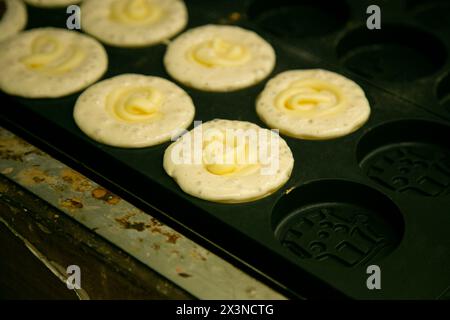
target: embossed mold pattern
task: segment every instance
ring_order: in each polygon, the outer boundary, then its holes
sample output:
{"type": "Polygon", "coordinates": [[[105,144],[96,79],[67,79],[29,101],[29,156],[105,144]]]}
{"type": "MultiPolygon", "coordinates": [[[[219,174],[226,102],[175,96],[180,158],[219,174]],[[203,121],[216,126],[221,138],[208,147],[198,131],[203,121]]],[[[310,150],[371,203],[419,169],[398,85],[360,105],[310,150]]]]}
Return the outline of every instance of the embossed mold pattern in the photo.
{"type": "Polygon", "coordinates": [[[301,259],[308,259],[320,262],[328,263],[342,267],[353,267],[377,260],[390,254],[400,242],[403,230],[403,222],[401,214],[394,204],[387,197],[375,190],[360,184],[343,180],[319,180],[299,187],[290,193],[281,198],[274,210],[274,219],[275,235],[282,246],[301,259]],[[330,187],[324,188],[325,184],[330,187]]]}
{"type": "Polygon", "coordinates": [[[397,192],[425,196],[431,196],[433,197],[450,194],[450,152],[441,148],[424,144],[404,144],[386,148],[373,156],[365,163],[364,168],[365,172],[372,180],[389,189],[397,192]]]}

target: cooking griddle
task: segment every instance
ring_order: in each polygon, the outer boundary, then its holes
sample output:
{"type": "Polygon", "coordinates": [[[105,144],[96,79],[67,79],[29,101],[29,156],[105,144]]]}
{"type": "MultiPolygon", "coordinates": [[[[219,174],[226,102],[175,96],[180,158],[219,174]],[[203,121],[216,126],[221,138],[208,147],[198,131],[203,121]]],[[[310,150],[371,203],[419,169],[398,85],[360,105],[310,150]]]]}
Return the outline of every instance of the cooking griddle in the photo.
{"type": "MultiPolygon", "coordinates": [[[[317,298],[402,299],[410,298],[449,299],[450,291],[450,67],[447,55],[450,48],[450,21],[445,15],[440,19],[434,17],[450,10],[450,3],[443,1],[378,1],[382,15],[382,30],[370,30],[366,28],[367,8],[374,1],[261,1],[193,0],[187,2],[190,17],[189,28],[211,23],[231,24],[254,30],[274,46],[278,62],[270,77],[289,69],[324,68],[341,74],[357,82],[365,91],[372,107],[370,119],[361,129],[347,136],[327,141],[305,141],[284,137],[293,152],[295,163],[291,178],[279,191],[264,199],[244,204],[215,204],[186,195],[164,171],[162,165],[163,154],[169,143],[142,149],[121,149],[100,144],[88,138],[77,128],[72,117],[73,106],[80,93],[58,99],[27,99],[2,95],[1,121],[4,126],[33,141],[47,151],[173,227],[192,236],[210,249],[291,297],[317,298]],[[381,289],[367,289],[368,266],[377,265],[381,272],[381,289]]],[[[268,80],[246,89],[228,93],[203,92],[183,86],[196,104],[196,120],[208,121],[217,118],[249,121],[266,128],[255,113],[255,100],[268,80]]],[[[171,79],[165,71],[162,62],[166,47],[162,44],[145,48],[129,49],[106,47],[110,64],[104,79],[124,73],[138,73],[171,79]]],[[[29,8],[29,28],[48,26],[65,27],[66,10],[29,8]]]]}

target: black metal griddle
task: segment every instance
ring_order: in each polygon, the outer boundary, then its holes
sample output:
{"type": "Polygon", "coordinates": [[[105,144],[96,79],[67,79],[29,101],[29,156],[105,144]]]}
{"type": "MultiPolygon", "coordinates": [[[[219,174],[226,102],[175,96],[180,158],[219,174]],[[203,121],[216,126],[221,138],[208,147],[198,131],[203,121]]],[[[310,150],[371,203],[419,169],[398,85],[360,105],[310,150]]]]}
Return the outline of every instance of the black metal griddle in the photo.
{"type": "MultiPolygon", "coordinates": [[[[1,123],[44,148],[139,207],[155,215],[175,228],[189,233],[206,246],[293,297],[319,298],[328,297],[377,299],[382,298],[449,298],[450,276],[450,137],[450,20],[442,12],[450,12],[449,1],[284,1],[212,1],[188,0],[189,28],[210,23],[235,24],[255,31],[271,43],[277,52],[277,64],[270,77],[288,69],[323,68],[340,73],[357,82],[365,91],[372,107],[370,119],[361,129],[345,137],[324,141],[305,141],[284,137],[296,158],[291,180],[276,193],[262,200],[244,204],[217,204],[197,199],[183,193],[162,168],[163,154],[169,143],[142,149],[121,149],[100,144],[88,138],[77,128],[72,117],[73,107],[79,93],[59,99],[25,99],[2,94],[1,123]],[[366,29],[366,7],[377,3],[382,9],[382,30],[366,29]],[[382,290],[368,290],[366,268],[377,264],[381,270],[382,290]]],[[[255,100],[268,80],[246,89],[228,93],[207,93],[183,86],[196,104],[196,120],[206,121],[219,118],[249,121],[265,127],[255,113],[255,100]]],[[[123,73],[138,73],[170,78],[163,68],[164,44],[150,47],[135,49],[107,48],[110,65],[104,79],[123,73]]],[[[29,8],[29,21],[27,29],[44,26],[64,27],[67,16],[64,10],[29,8]]]]}

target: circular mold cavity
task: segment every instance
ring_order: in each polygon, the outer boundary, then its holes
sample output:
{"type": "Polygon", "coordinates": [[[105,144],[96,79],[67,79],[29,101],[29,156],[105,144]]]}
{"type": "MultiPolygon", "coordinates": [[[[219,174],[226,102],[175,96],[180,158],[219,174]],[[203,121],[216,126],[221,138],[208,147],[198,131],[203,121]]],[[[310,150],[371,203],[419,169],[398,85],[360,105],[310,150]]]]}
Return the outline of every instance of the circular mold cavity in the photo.
{"type": "Polygon", "coordinates": [[[317,1],[307,0],[256,1],[253,1],[248,10],[248,17],[264,30],[278,37],[289,38],[298,38],[322,36],[333,32],[342,28],[347,22],[349,18],[349,9],[347,3],[343,0],[327,1],[321,0],[317,1]]]}
{"type": "Polygon", "coordinates": [[[447,0],[431,0],[427,1],[419,0],[410,0],[406,2],[406,8],[411,11],[415,19],[421,23],[431,28],[436,29],[450,29],[450,21],[448,17],[448,12],[450,12],[450,2],[447,0]]]}
{"type": "Polygon", "coordinates": [[[403,235],[404,227],[402,216],[395,204],[388,198],[378,191],[361,184],[342,180],[320,180],[303,185],[284,195],[277,203],[273,211],[272,220],[276,239],[285,247],[299,258],[307,259],[340,267],[352,267],[376,261],[390,254],[399,244],[403,235]]]}
{"type": "Polygon", "coordinates": [[[416,28],[399,25],[390,25],[386,24],[379,30],[370,30],[365,27],[358,28],[346,34],[340,41],[337,47],[337,55],[343,65],[348,69],[358,74],[367,78],[387,81],[402,82],[414,80],[428,76],[436,72],[445,64],[446,58],[446,51],[445,47],[438,38],[429,33],[416,28]]]}
{"type": "Polygon", "coordinates": [[[446,111],[450,112],[450,73],[448,73],[438,84],[436,93],[439,103],[444,107],[446,111]]]}
{"type": "Polygon", "coordinates": [[[402,120],[384,124],[374,128],[364,135],[359,142],[357,149],[357,157],[361,168],[369,178],[384,188],[394,192],[415,196],[437,197],[442,196],[448,196],[450,192],[450,139],[450,127],[444,124],[422,120],[402,120]]]}

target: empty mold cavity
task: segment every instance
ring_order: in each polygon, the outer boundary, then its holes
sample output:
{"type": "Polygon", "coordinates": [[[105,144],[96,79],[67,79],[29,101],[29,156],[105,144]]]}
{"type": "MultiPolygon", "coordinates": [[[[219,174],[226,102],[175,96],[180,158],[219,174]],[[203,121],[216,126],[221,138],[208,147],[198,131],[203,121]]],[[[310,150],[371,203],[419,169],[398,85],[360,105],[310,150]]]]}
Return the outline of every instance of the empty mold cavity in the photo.
{"type": "Polygon", "coordinates": [[[404,227],[402,216],[395,204],[383,194],[365,185],[343,180],[319,180],[301,186],[286,194],[277,202],[272,215],[276,239],[285,247],[300,259],[307,259],[340,267],[351,267],[376,261],[392,252],[399,244],[403,235],[404,227]]]}
{"type": "Polygon", "coordinates": [[[256,0],[250,6],[248,12],[249,18],[257,23],[262,29],[279,37],[290,38],[298,38],[320,36],[325,35],[340,29],[345,25],[349,18],[349,8],[345,1],[340,0],[330,1],[287,0],[275,1],[266,1],[256,0]]]}
{"type": "Polygon", "coordinates": [[[450,73],[448,73],[444,78],[439,81],[436,92],[439,103],[449,112],[450,112],[450,73]]]}
{"type": "Polygon", "coordinates": [[[360,75],[370,79],[375,79],[389,81],[396,81],[400,82],[409,81],[428,76],[436,72],[445,64],[446,58],[446,53],[445,46],[433,35],[425,31],[411,27],[399,25],[389,25],[385,24],[380,30],[370,30],[365,27],[362,27],[349,32],[342,38],[337,47],[337,54],[342,64],[348,69],[360,75]]]}
{"type": "Polygon", "coordinates": [[[447,196],[450,192],[450,139],[450,127],[444,124],[421,120],[402,120],[384,124],[374,128],[364,135],[358,144],[357,155],[360,166],[367,176],[381,186],[391,191],[414,196],[426,196],[430,197],[447,196]]]}

